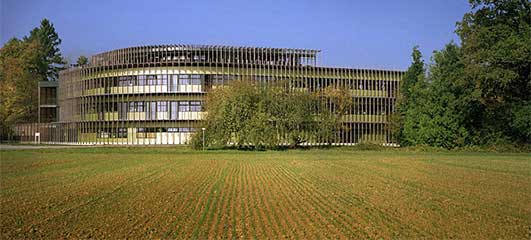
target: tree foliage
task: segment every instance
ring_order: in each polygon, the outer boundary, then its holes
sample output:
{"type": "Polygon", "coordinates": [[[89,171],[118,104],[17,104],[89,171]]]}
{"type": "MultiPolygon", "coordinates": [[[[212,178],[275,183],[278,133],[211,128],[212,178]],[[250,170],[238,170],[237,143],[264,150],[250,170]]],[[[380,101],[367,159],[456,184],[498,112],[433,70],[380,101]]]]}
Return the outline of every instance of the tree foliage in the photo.
{"type": "Polygon", "coordinates": [[[319,125],[317,129],[317,137],[320,142],[325,142],[329,144],[332,144],[336,138],[337,134],[342,130],[346,130],[347,126],[343,124],[343,118],[350,110],[353,104],[353,96],[347,88],[340,86],[328,86],[319,93],[320,100],[318,105],[321,109],[318,113],[317,121],[319,125]]]}
{"type": "Polygon", "coordinates": [[[38,41],[40,54],[38,60],[37,58],[34,64],[38,67],[37,72],[43,82],[47,80],[54,81],[58,79],[59,71],[64,69],[65,62],[61,54],[59,47],[62,41],[59,37],[57,33],[53,24],[47,19],[43,19],[41,22],[40,27],[34,28],[27,37],[24,37],[24,41],[38,41]]]}
{"type": "MultiPolygon", "coordinates": [[[[206,130],[205,135],[206,146],[220,146],[233,145],[243,148],[269,149],[284,146],[295,147],[306,142],[319,140],[328,142],[332,142],[338,130],[340,119],[349,106],[339,90],[326,89],[316,95],[305,91],[296,91],[281,83],[270,86],[264,86],[243,80],[233,82],[228,85],[213,89],[206,97],[205,109],[208,113],[204,122],[206,130]],[[330,111],[333,104],[335,110],[330,111]]],[[[202,147],[202,132],[199,132],[192,137],[192,144],[197,147],[202,147]]]]}
{"type": "Polygon", "coordinates": [[[416,125],[418,124],[417,113],[420,101],[420,92],[425,84],[424,80],[425,74],[424,62],[418,46],[414,46],[412,54],[412,64],[405,73],[401,83],[399,96],[397,102],[397,111],[391,118],[393,135],[397,137],[400,144],[405,145],[412,145],[417,143],[414,139],[416,125]]]}
{"type": "Polygon", "coordinates": [[[29,122],[36,121],[37,116],[36,114],[38,105],[37,100],[38,92],[38,66],[35,64],[40,56],[39,50],[40,46],[38,41],[21,41],[17,39],[12,39],[3,46],[0,50],[0,119],[2,126],[3,132],[15,123],[20,122],[29,122]]]}
{"type": "Polygon", "coordinates": [[[450,42],[442,51],[435,51],[427,74],[424,73],[420,52],[414,47],[413,54],[413,63],[404,76],[398,110],[399,118],[395,118],[395,124],[401,144],[406,145],[424,144],[433,146],[449,148],[474,144],[489,144],[510,141],[517,143],[531,143],[531,82],[530,78],[531,58],[531,5],[530,1],[507,0],[503,1],[481,0],[470,0],[472,12],[465,14],[462,21],[458,24],[457,33],[461,37],[462,47],[450,42]]]}
{"type": "Polygon", "coordinates": [[[520,134],[521,113],[530,108],[531,96],[531,2],[523,0],[470,0],[472,11],[466,14],[458,25],[457,32],[461,39],[466,78],[473,80],[475,89],[478,93],[476,97],[479,104],[472,109],[475,114],[471,118],[467,127],[473,131],[474,137],[474,142],[483,143],[501,138],[507,138],[519,142],[529,142],[529,136],[525,134],[520,134]]]}
{"type": "Polygon", "coordinates": [[[403,141],[406,145],[415,145],[419,144],[428,145],[439,147],[452,148],[458,146],[462,146],[468,142],[468,131],[464,126],[465,121],[470,103],[468,99],[472,96],[471,89],[464,80],[463,73],[464,67],[461,61],[460,48],[452,42],[440,51],[434,52],[432,63],[429,67],[429,75],[426,76],[422,75],[411,90],[411,95],[416,97],[413,101],[409,101],[410,104],[404,114],[403,141]]]}
{"type": "Polygon", "coordinates": [[[82,55],[77,59],[76,64],[79,66],[83,66],[87,65],[89,61],[87,57],[82,55]]]}
{"type": "Polygon", "coordinates": [[[41,21],[41,26],[32,30],[29,35],[21,40],[14,38],[5,44],[0,50],[0,118],[2,126],[2,134],[6,134],[11,126],[16,123],[27,122],[36,122],[37,118],[38,100],[38,85],[39,81],[50,80],[56,80],[58,75],[58,71],[63,69],[63,60],[58,46],[61,42],[52,24],[46,19],[41,21]]]}

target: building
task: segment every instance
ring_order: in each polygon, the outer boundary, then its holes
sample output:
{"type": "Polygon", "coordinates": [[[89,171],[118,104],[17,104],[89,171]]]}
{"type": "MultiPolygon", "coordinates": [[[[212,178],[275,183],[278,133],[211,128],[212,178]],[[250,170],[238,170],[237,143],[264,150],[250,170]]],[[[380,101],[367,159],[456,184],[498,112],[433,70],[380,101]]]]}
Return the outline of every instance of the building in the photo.
{"type": "Polygon", "coordinates": [[[58,120],[52,123],[40,124],[21,124],[16,128],[23,141],[33,141],[37,131],[41,142],[84,144],[185,144],[193,132],[200,128],[202,118],[205,114],[202,107],[202,99],[211,89],[237,79],[267,83],[278,81],[287,81],[291,87],[306,91],[312,91],[329,86],[341,86],[350,89],[354,98],[354,105],[343,121],[347,128],[341,131],[335,142],[339,144],[352,144],[364,141],[378,141],[388,143],[394,143],[389,124],[389,118],[394,109],[400,81],[403,75],[402,71],[321,67],[317,65],[319,50],[191,45],[163,45],[134,47],[115,50],[92,56],[89,66],[70,68],[60,73],[57,90],[57,109],[53,97],[39,111],[53,114],[58,108],[58,120]]]}
{"type": "Polygon", "coordinates": [[[39,81],[38,104],[39,102],[38,111],[38,123],[44,123],[57,122],[58,118],[57,90],[58,85],[58,81],[39,81]]]}

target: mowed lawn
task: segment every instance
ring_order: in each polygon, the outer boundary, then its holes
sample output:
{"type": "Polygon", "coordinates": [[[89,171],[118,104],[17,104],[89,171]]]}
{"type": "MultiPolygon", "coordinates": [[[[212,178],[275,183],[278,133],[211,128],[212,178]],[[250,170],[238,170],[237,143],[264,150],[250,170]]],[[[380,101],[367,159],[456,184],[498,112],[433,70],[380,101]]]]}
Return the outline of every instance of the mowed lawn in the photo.
{"type": "Polygon", "coordinates": [[[531,232],[531,154],[463,153],[419,153],[396,150],[376,151],[356,151],[349,149],[270,151],[263,152],[227,151],[195,151],[184,148],[86,148],[82,149],[1,150],[0,173],[1,239],[20,238],[244,238],[271,239],[286,238],[305,239],[328,238],[484,238],[529,239],[531,232]]]}

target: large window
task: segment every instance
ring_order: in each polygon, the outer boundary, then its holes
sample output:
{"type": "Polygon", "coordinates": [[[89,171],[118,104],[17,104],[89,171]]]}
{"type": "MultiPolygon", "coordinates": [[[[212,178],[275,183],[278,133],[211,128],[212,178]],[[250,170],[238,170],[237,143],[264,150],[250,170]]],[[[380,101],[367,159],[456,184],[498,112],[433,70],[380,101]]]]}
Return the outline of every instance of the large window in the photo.
{"type": "Polygon", "coordinates": [[[161,74],[155,75],[143,75],[121,76],[115,78],[115,83],[112,85],[123,86],[170,86],[170,91],[177,92],[178,90],[178,85],[201,85],[204,79],[203,75],[193,74],[175,74],[171,75],[161,74]]]}
{"type": "Polygon", "coordinates": [[[200,101],[180,101],[178,102],[179,106],[179,111],[182,112],[201,112],[202,110],[202,105],[200,101]]]}
{"type": "Polygon", "coordinates": [[[190,84],[193,85],[201,85],[202,83],[202,76],[200,75],[190,75],[190,84]]]}
{"type": "Polygon", "coordinates": [[[194,132],[198,130],[196,128],[182,127],[180,128],[167,128],[167,132],[179,132],[183,133],[194,132]]]}
{"type": "Polygon", "coordinates": [[[156,85],[157,81],[157,75],[148,75],[146,76],[147,82],[146,86],[147,85],[156,85]]]}
{"type": "Polygon", "coordinates": [[[138,85],[141,86],[142,86],[146,85],[147,81],[147,77],[144,75],[141,75],[137,76],[138,81],[138,85]]]}
{"type": "Polygon", "coordinates": [[[201,112],[202,108],[201,103],[200,101],[191,101],[190,104],[190,111],[193,112],[201,112]]]}
{"type": "Polygon", "coordinates": [[[118,77],[118,86],[130,86],[137,85],[137,76],[122,76],[118,77]]]}
{"type": "Polygon", "coordinates": [[[212,85],[224,85],[228,84],[231,81],[237,78],[233,75],[211,75],[212,79],[212,85]]]}
{"type": "Polygon", "coordinates": [[[183,75],[178,75],[179,77],[179,85],[188,85],[190,84],[190,80],[189,75],[185,74],[181,74],[183,75]]]}
{"type": "Polygon", "coordinates": [[[161,101],[157,102],[157,112],[166,112],[168,111],[167,106],[167,102],[165,101],[159,102],[161,101]]]}
{"type": "Polygon", "coordinates": [[[171,101],[170,104],[170,119],[173,120],[177,120],[178,118],[178,102],[174,101],[171,101]]]}
{"type": "Polygon", "coordinates": [[[156,112],[157,102],[148,102],[147,104],[146,102],[147,114],[147,119],[154,120],[156,119],[156,112]]]}
{"type": "Polygon", "coordinates": [[[190,110],[190,106],[188,101],[180,101],[179,104],[179,112],[189,112],[190,110]]]}
{"type": "Polygon", "coordinates": [[[138,102],[129,102],[129,112],[144,112],[144,102],[140,101],[136,101],[138,102]]]}
{"type": "Polygon", "coordinates": [[[127,128],[118,128],[116,132],[117,139],[118,138],[127,138],[127,134],[128,132],[127,128]]]}
{"type": "Polygon", "coordinates": [[[127,128],[108,128],[104,129],[99,129],[97,134],[98,138],[127,138],[127,128]]]}
{"type": "Polygon", "coordinates": [[[172,92],[177,92],[178,90],[179,75],[170,75],[169,84],[169,91],[172,92]]]}
{"type": "Polygon", "coordinates": [[[179,85],[201,85],[202,83],[203,76],[202,75],[194,74],[191,75],[187,74],[182,74],[180,75],[172,75],[174,76],[178,76],[179,80],[179,85]]]}
{"type": "Polygon", "coordinates": [[[158,85],[167,85],[168,83],[168,75],[162,74],[164,75],[157,75],[158,79],[158,85]]]}
{"type": "Polygon", "coordinates": [[[156,133],[158,129],[156,128],[138,128],[137,131],[136,137],[139,138],[156,138],[156,133]]]}

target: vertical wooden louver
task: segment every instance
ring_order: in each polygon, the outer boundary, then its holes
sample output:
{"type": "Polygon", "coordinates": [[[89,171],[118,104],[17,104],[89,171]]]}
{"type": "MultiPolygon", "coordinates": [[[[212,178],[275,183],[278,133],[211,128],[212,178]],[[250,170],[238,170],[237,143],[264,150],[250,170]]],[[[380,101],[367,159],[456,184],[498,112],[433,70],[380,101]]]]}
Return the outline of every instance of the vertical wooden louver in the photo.
{"type": "MultiPolygon", "coordinates": [[[[216,46],[190,45],[161,45],[157,46],[143,46],[121,49],[94,55],[89,65],[65,70],[60,73],[58,92],[59,122],[47,124],[23,124],[16,126],[17,134],[21,136],[22,141],[33,141],[34,132],[41,132],[41,142],[57,143],[126,145],[137,144],[185,144],[191,133],[201,126],[201,118],[204,114],[201,109],[201,101],[210,89],[235,79],[250,81],[267,86],[278,81],[285,82],[287,87],[305,91],[318,91],[328,86],[342,87],[351,90],[353,97],[353,105],[343,120],[344,128],[336,135],[335,143],[342,145],[354,144],[364,141],[374,141],[392,144],[394,140],[390,128],[390,116],[394,111],[403,72],[399,71],[321,67],[317,66],[319,50],[216,46]]],[[[320,144],[321,140],[316,138],[311,144],[320,144]]],[[[330,109],[319,109],[324,112],[330,109]]]]}

